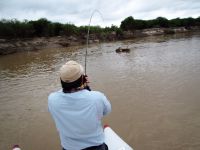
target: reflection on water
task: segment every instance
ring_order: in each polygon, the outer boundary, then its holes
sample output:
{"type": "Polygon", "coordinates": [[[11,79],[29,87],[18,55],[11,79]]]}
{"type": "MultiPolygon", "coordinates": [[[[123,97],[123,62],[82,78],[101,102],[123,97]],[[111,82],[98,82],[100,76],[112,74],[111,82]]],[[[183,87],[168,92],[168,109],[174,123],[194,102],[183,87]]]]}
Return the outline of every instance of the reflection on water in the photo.
{"type": "MultiPolygon", "coordinates": [[[[150,37],[118,42],[100,44],[91,46],[88,50],[88,58],[87,69],[91,82],[92,89],[102,91],[110,98],[113,108],[113,112],[103,121],[108,124],[126,141],[137,150],[167,150],[171,149],[176,150],[193,150],[200,149],[200,145],[199,141],[200,137],[200,113],[199,109],[200,101],[200,95],[199,91],[200,87],[200,35],[180,35],[150,37]],[[115,53],[115,49],[119,47],[127,47],[131,49],[130,53],[115,53]]],[[[34,52],[26,52],[0,57],[0,121],[0,149],[10,149],[14,143],[20,144],[23,149],[36,150],[60,149],[60,145],[58,135],[47,109],[47,97],[50,92],[59,89],[58,69],[66,60],[73,59],[79,61],[84,65],[84,61],[85,47],[72,47],[67,49],[52,49],[34,52]]]]}

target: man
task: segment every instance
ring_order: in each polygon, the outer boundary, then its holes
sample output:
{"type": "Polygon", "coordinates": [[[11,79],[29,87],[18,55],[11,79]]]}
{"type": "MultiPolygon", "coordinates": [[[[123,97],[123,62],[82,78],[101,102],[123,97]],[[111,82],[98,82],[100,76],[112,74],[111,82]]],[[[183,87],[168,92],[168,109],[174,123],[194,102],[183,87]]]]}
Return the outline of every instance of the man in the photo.
{"type": "Polygon", "coordinates": [[[55,122],[58,131],[60,136],[61,144],[64,150],[108,150],[107,146],[104,142],[104,135],[102,126],[101,121],[102,117],[110,112],[111,112],[111,107],[110,103],[105,96],[101,92],[95,91],[89,91],[87,87],[87,79],[84,74],[84,70],[81,65],[74,61],[69,61],[60,68],[60,77],[62,88],[63,89],[56,92],[50,94],[48,98],[48,107],[51,114],[55,122]]]}

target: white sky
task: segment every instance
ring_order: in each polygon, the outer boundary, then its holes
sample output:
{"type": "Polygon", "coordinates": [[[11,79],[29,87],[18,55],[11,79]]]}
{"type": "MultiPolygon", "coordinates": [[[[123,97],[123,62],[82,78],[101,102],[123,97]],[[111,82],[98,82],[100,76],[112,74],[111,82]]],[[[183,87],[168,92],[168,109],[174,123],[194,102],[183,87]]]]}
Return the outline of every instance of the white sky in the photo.
{"type": "Polygon", "coordinates": [[[94,10],[99,10],[92,16],[92,25],[108,26],[115,25],[119,26],[122,20],[132,15],[136,19],[141,19],[145,20],[150,19],[154,19],[160,16],[165,17],[169,19],[180,17],[181,18],[191,17],[196,18],[200,16],[200,0],[0,0],[0,19],[11,19],[15,18],[19,20],[25,20],[23,19],[32,20],[36,20],[40,18],[46,18],[54,22],[68,23],[72,23],[78,26],[83,25],[88,25],[91,15],[94,10]]]}

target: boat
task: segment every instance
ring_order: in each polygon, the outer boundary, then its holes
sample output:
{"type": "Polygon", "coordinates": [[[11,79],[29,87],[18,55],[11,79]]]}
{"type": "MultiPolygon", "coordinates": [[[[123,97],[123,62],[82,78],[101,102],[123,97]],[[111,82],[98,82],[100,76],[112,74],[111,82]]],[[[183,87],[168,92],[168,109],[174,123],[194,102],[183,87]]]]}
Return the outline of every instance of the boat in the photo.
{"type": "MultiPolygon", "coordinates": [[[[133,150],[133,148],[126,143],[123,139],[118,136],[120,135],[118,135],[113,131],[109,125],[105,125],[104,128],[105,142],[108,147],[109,150],[133,150]]],[[[19,146],[20,145],[15,145],[12,150],[21,150],[19,146]]]]}
{"type": "Polygon", "coordinates": [[[14,145],[12,150],[21,150],[19,146],[20,145],[14,145]]]}
{"type": "Polygon", "coordinates": [[[110,125],[105,125],[104,128],[105,142],[107,145],[109,150],[132,150],[134,149],[130,146],[121,138],[113,131],[111,127],[108,126],[110,125]]]}

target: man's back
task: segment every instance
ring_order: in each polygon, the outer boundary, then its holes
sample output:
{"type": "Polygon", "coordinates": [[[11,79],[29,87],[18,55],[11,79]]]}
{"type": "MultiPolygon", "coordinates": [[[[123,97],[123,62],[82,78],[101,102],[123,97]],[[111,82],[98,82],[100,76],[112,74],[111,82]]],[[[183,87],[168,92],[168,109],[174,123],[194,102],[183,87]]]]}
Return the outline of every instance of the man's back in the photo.
{"type": "Polygon", "coordinates": [[[61,141],[61,145],[66,149],[71,150],[79,150],[88,147],[103,144],[104,140],[103,130],[101,124],[101,118],[105,115],[111,111],[111,105],[107,99],[102,93],[94,91],[82,90],[76,92],[70,93],[65,93],[60,90],[60,91],[50,94],[48,101],[49,110],[51,113],[56,124],[56,126],[59,132],[61,141]]]}

